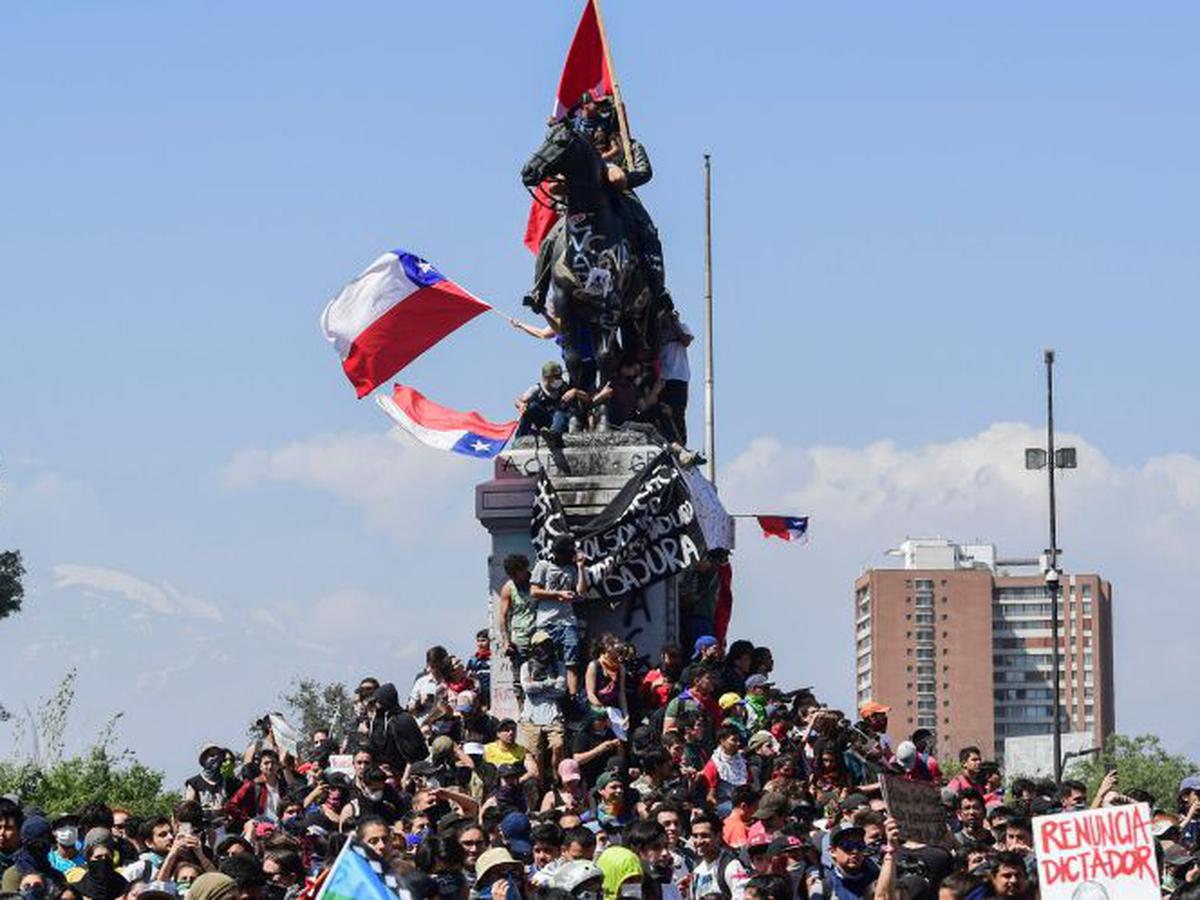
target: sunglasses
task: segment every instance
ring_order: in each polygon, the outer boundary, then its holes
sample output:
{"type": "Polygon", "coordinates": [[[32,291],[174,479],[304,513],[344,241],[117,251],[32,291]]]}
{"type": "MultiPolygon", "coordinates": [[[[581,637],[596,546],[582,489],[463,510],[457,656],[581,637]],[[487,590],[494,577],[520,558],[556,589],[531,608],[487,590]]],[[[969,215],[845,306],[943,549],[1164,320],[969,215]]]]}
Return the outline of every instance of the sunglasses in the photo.
{"type": "Polygon", "coordinates": [[[847,840],[837,844],[836,847],[844,852],[853,854],[856,853],[860,854],[864,853],[870,848],[862,841],[847,840]]]}

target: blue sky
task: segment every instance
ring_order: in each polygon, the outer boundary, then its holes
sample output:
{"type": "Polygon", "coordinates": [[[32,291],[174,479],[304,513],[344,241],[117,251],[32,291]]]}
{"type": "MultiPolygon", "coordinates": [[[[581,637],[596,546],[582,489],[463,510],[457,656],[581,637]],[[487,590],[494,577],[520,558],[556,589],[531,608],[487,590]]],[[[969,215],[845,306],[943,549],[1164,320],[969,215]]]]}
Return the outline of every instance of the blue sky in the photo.
{"type": "MultiPolygon", "coordinates": [[[[532,264],[520,241],[527,203],[516,173],[539,140],[579,4],[291,4],[33,4],[8,9],[0,40],[4,204],[0,232],[4,327],[0,332],[0,544],[24,549],[31,569],[28,611],[3,623],[5,705],[33,704],[72,662],[81,668],[80,740],[111,711],[126,710],[122,736],[152,762],[180,776],[200,739],[233,740],[296,674],[354,678],[368,668],[406,683],[425,644],[441,639],[465,647],[484,600],[486,540],[472,519],[471,486],[487,467],[416,448],[392,435],[373,404],[357,402],[315,324],[324,302],[382,249],[406,245],[500,308],[516,313],[532,264]],[[431,621],[420,612],[432,598],[462,616],[431,621]]],[[[782,673],[843,701],[851,694],[849,583],[907,533],[992,538],[1013,554],[1044,546],[1042,484],[1020,472],[1020,450],[1043,420],[1041,348],[1058,348],[1060,426],[1077,436],[1083,468],[1063,482],[1061,538],[1068,563],[1112,578],[1118,607],[1118,727],[1162,732],[1172,747],[1200,755],[1200,724],[1163,713],[1162,697],[1186,697],[1145,662],[1192,650],[1163,625],[1192,618],[1200,534],[1200,430],[1192,403],[1199,199],[1195,8],[1170,2],[1136,12],[1119,3],[842,9],[802,4],[646,4],[609,0],[604,11],[634,130],[653,158],[656,179],[641,193],[663,233],[670,287],[686,316],[699,326],[702,279],[702,153],[714,154],[719,433],[722,494],[741,511],[779,502],[815,518],[812,546],[787,549],[742,532],[735,627],[762,640],[784,623],[796,635],[782,673]],[[829,623],[830,641],[804,627],[815,616],[829,623]]],[[[486,316],[412,366],[407,379],[441,401],[502,417],[543,360],[546,349],[486,316]]]]}

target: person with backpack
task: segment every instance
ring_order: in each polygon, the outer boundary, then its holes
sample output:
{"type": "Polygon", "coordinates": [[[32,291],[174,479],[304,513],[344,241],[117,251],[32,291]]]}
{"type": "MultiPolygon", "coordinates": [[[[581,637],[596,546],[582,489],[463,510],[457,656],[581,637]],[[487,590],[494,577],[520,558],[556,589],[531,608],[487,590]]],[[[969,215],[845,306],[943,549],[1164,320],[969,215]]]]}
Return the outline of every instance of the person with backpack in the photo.
{"type": "Polygon", "coordinates": [[[749,870],[733,851],[724,845],[721,838],[721,821],[710,812],[699,812],[692,818],[691,829],[692,848],[698,858],[692,872],[688,898],[692,900],[701,900],[711,894],[720,894],[723,900],[742,900],[745,885],[750,876],[749,870]]]}

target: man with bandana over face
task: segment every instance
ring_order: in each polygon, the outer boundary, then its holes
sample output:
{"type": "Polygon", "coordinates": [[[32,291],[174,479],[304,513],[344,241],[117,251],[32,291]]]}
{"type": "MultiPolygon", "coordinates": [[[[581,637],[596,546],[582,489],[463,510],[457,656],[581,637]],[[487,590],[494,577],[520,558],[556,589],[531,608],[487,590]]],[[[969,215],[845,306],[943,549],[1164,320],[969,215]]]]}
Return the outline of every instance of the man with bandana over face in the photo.
{"type": "Polygon", "coordinates": [[[48,857],[53,842],[50,822],[40,815],[31,815],[25,819],[20,829],[20,847],[14,852],[12,865],[6,870],[0,883],[0,890],[18,892],[22,877],[33,872],[42,874],[48,881],[61,886],[64,882],[63,875],[51,866],[48,857]]]}

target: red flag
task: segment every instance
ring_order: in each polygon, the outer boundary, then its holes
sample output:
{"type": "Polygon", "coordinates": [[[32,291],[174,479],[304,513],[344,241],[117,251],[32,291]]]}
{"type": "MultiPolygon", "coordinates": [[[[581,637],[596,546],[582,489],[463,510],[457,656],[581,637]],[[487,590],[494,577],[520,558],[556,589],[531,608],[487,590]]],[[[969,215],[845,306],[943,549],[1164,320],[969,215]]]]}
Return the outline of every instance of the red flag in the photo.
{"type": "Polygon", "coordinates": [[[720,641],[724,642],[731,618],[733,602],[732,581],[732,567],[728,561],[717,567],[718,579],[717,601],[714,616],[714,629],[713,633],[720,641]]]}
{"type": "MultiPolygon", "coordinates": [[[[584,92],[590,92],[596,98],[611,96],[613,92],[612,77],[607,64],[604,42],[596,0],[588,0],[567,56],[555,99],[554,119],[560,119],[573,107],[577,105],[584,92]]],[[[557,213],[535,200],[531,204],[523,243],[536,255],[543,239],[558,218],[557,213]]],[[[539,190],[545,199],[544,185],[539,190]]]]}
{"type": "Polygon", "coordinates": [[[612,76],[608,68],[599,14],[595,0],[588,0],[569,50],[557,93],[554,118],[562,118],[568,110],[577,104],[583,92],[591,92],[594,97],[611,96],[613,91],[612,76]]]}
{"type": "Polygon", "coordinates": [[[528,218],[524,239],[525,246],[535,255],[538,251],[542,241],[558,219],[558,214],[550,205],[549,196],[545,189],[546,183],[537,189],[541,199],[532,202],[528,218]]]}

